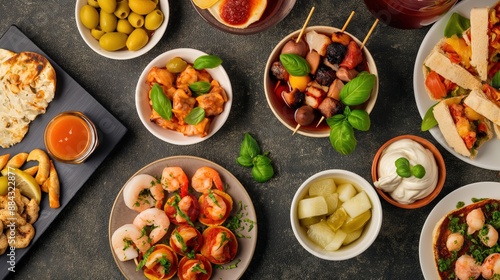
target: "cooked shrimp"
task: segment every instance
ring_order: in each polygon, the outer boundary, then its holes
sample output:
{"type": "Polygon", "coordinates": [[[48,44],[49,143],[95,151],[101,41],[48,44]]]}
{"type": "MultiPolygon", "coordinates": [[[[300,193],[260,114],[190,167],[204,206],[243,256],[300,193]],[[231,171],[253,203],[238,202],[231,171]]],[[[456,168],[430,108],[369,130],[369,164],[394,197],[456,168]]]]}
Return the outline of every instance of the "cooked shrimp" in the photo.
{"type": "Polygon", "coordinates": [[[464,255],[460,256],[457,260],[455,264],[455,273],[457,278],[461,280],[467,280],[476,279],[480,276],[481,272],[481,265],[477,263],[476,262],[474,258],[469,255],[464,255]]]}
{"type": "Polygon", "coordinates": [[[464,241],[464,237],[462,234],[458,233],[452,233],[448,236],[446,244],[447,248],[450,252],[453,251],[457,251],[461,249],[463,245],[464,241]]]}
{"type": "Polygon", "coordinates": [[[196,69],[193,66],[189,65],[177,76],[176,83],[177,88],[186,89],[188,89],[189,85],[198,81],[198,77],[196,69]]]}
{"type": "Polygon", "coordinates": [[[213,79],[209,72],[205,69],[202,69],[197,71],[197,75],[198,81],[205,81],[210,83],[213,79]]]}
{"type": "Polygon", "coordinates": [[[188,178],[181,167],[165,167],[162,172],[161,181],[163,188],[169,192],[174,192],[181,188],[181,191],[187,191],[189,182],[188,178]]]}
{"type": "Polygon", "coordinates": [[[494,253],[487,256],[482,265],[482,274],[483,278],[487,279],[491,279],[492,277],[496,275],[500,275],[500,253],[494,253]]]}
{"type": "Polygon", "coordinates": [[[214,183],[218,190],[223,190],[223,184],[219,174],[216,170],[210,167],[205,167],[198,168],[193,176],[191,182],[192,187],[198,192],[203,193],[207,193],[212,187],[214,183]]]}
{"type": "Polygon", "coordinates": [[[217,234],[216,239],[213,246],[211,250],[211,256],[217,259],[219,259],[224,256],[225,251],[227,246],[224,245],[228,244],[231,240],[229,236],[228,238],[226,231],[222,231],[217,234]]]}
{"type": "Polygon", "coordinates": [[[178,206],[181,212],[185,214],[183,215],[175,215],[175,219],[179,224],[184,223],[188,221],[183,217],[189,217],[188,213],[193,204],[193,198],[190,196],[183,196],[178,203],[178,206]]]}
{"type": "Polygon", "coordinates": [[[215,193],[211,193],[207,196],[209,196],[206,201],[207,201],[207,206],[205,207],[203,212],[204,212],[207,217],[211,219],[216,221],[221,219],[226,215],[227,207],[226,203],[222,197],[215,193]]]}
{"type": "Polygon", "coordinates": [[[186,245],[189,241],[190,240],[198,236],[198,234],[197,230],[193,227],[183,227],[182,230],[176,230],[176,232],[170,240],[173,241],[174,245],[178,248],[180,248],[183,250],[186,245]]]}
{"type": "Polygon", "coordinates": [[[172,112],[178,120],[180,125],[181,125],[185,124],[184,120],[185,118],[190,112],[194,107],[196,100],[195,98],[188,95],[185,91],[181,89],[177,89],[174,93],[172,103],[172,112]]]}
{"type": "Polygon", "coordinates": [[[164,196],[163,187],[159,184],[157,179],[150,175],[144,174],[139,174],[132,178],[125,186],[123,190],[123,195],[126,206],[133,210],[140,212],[152,207],[156,207],[161,208],[163,203],[164,196]]]}
{"type": "Polygon", "coordinates": [[[205,266],[203,262],[197,259],[188,259],[184,264],[182,276],[182,280],[194,280],[198,279],[199,275],[203,273],[202,270],[204,270],[205,266]]]}
{"type": "Polygon", "coordinates": [[[25,211],[22,215],[26,220],[29,223],[33,224],[38,219],[39,215],[40,208],[38,203],[37,203],[35,199],[31,199],[26,205],[26,207],[25,211]]]}
{"type": "Polygon", "coordinates": [[[112,246],[115,253],[120,261],[124,261],[136,258],[138,255],[137,248],[141,253],[145,253],[149,249],[151,245],[148,241],[148,237],[142,234],[141,230],[132,224],[126,224],[115,230],[112,236],[112,246]],[[132,244],[134,244],[136,248],[133,247],[132,244]]]}
{"type": "Polygon", "coordinates": [[[133,222],[136,227],[142,230],[144,230],[146,226],[153,226],[149,234],[150,243],[153,244],[157,243],[167,232],[170,225],[170,221],[168,217],[164,211],[160,209],[156,208],[150,208],[143,211],[137,215],[133,222]]]}
{"type": "Polygon", "coordinates": [[[478,235],[482,243],[490,248],[497,244],[498,238],[498,232],[492,225],[486,224],[480,230],[478,235]]]}
{"type": "Polygon", "coordinates": [[[468,226],[467,233],[470,234],[474,233],[475,231],[480,230],[483,226],[485,221],[485,217],[481,209],[482,208],[478,208],[473,210],[467,214],[466,218],[466,222],[468,226]]]}

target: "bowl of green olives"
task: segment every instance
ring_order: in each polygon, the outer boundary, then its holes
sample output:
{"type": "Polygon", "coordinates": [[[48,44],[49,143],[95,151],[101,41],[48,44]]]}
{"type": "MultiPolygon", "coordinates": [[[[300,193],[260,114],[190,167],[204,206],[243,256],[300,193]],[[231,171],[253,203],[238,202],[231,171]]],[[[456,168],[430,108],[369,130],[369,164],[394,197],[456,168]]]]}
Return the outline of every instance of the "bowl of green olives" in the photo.
{"type": "Polygon", "coordinates": [[[214,54],[208,54],[199,50],[188,48],[171,49],[159,55],[148,64],[140,76],[136,87],[135,100],[137,112],[141,121],[148,131],[158,138],[166,142],[177,145],[189,145],[199,143],[211,137],[221,129],[230,114],[233,96],[231,82],[222,64],[222,59],[214,54]]]}
{"type": "Polygon", "coordinates": [[[77,27],[81,36],[87,45],[98,54],[111,59],[124,60],[135,58],[144,54],[150,50],[159,42],[166,30],[169,18],[169,0],[76,0],[75,16],[77,27]]]}
{"type": "Polygon", "coordinates": [[[264,88],[268,105],[278,120],[286,127],[295,133],[310,137],[329,137],[332,125],[331,118],[336,114],[335,120],[342,119],[347,119],[351,111],[360,109],[365,112],[356,111],[355,114],[362,113],[365,117],[363,128],[369,127],[368,115],[373,109],[377,99],[379,86],[377,68],[374,60],[367,47],[363,45],[361,41],[353,35],[334,27],[324,26],[310,26],[303,31],[298,29],[284,37],[274,48],[270,54],[267,61],[264,74],[264,88]]]}

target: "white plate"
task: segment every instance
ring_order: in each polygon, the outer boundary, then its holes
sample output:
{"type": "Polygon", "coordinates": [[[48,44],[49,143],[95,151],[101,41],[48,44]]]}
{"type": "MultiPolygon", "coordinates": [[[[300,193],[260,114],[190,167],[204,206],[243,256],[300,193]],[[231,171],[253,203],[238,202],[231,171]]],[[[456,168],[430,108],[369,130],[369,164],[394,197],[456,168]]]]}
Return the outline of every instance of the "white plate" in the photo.
{"type": "Polygon", "coordinates": [[[421,269],[425,279],[439,279],[435,264],[432,246],[432,235],[434,227],[439,220],[445,215],[456,208],[457,202],[463,202],[467,205],[472,203],[471,198],[493,198],[500,199],[500,183],[496,182],[479,182],[464,186],[452,192],[442,199],[433,209],[428,216],[425,222],[421,232],[419,244],[419,257],[421,269]]]}
{"type": "Polygon", "coordinates": [[[219,115],[214,117],[207,136],[203,137],[195,136],[185,136],[181,133],[173,130],[165,129],[150,121],[151,109],[148,96],[149,87],[146,83],[147,74],[154,66],[161,67],[166,67],[166,63],[172,58],[179,57],[192,64],[199,57],[207,54],[199,50],[187,48],[181,48],[168,51],[158,56],[149,63],[143,71],[139,78],[136,88],[135,102],[137,111],[142,122],[149,131],[158,138],[169,143],[179,145],[189,145],[201,142],[211,137],[223,126],[229,115],[232,104],[233,93],[230,80],[225,70],[222,65],[211,69],[206,69],[213,79],[217,80],[225,91],[228,97],[228,101],[224,105],[224,111],[219,115]]]}
{"type": "Polygon", "coordinates": [[[91,35],[91,31],[82,24],[79,16],[80,10],[83,6],[87,4],[88,0],[77,0],[75,8],[75,18],[77,27],[81,36],[85,42],[92,50],[101,55],[108,58],[118,60],[123,60],[132,59],[140,56],[146,53],[154,47],[160,40],[163,36],[166,30],[168,24],[170,11],[169,6],[168,0],[161,0],[159,1],[161,9],[164,15],[164,20],[160,27],[156,30],[155,30],[148,43],[144,47],[139,50],[135,51],[124,50],[114,51],[108,51],[101,48],[98,41],[91,35]]]}
{"type": "MultiPolygon", "coordinates": [[[[432,26],[423,40],[417,55],[414,70],[414,92],[417,106],[422,119],[428,110],[435,102],[430,99],[427,94],[424,87],[424,80],[422,68],[423,62],[432,49],[443,36],[445,27],[452,13],[456,12],[469,19],[470,10],[475,7],[486,7],[494,4],[497,0],[470,0],[460,2],[444,16],[432,26]]],[[[474,160],[456,153],[446,142],[438,127],[434,127],[430,131],[433,137],[447,150],[458,158],[470,164],[481,168],[493,170],[500,170],[500,141],[495,138],[481,146],[477,156],[474,160]]]]}
{"type": "MultiPolygon", "coordinates": [[[[189,179],[199,167],[208,166],[216,169],[219,173],[224,184],[228,186],[227,191],[232,197],[234,202],[232,215],[236,214],[238,210],[240,202],[244,209],[242,211],[244,218],[255,222],[253,229],[250,232],[248,225],[241,233],[246,237],[238,238],[239,247],[238,253],[233,261],[227,264],[221,266],[225,269],[218,269],[214,267],[211,279],[237,279],[241,277],[251,262],[255,250],[257,239],[257,220],[254,207],[250,197],[243,186],[229,171],[217,164],[205,159],[191,156],[174,156],[158,160],[147,165],[135,173],[131,178],[139,174],[148,174],[154,176],[160,176],[164,167],[169,166],[181,166],[189,179]],[[228,266],[237,264],[235,268],[230,269],[226,269],[228,266]]],[[[145,279],[142,271],[136,271],[136,266],[132,260],[124,262],[117,259],[113,251],[111,241],[111,236],[116,229],[124,224],[132,222],[137,213],[126,206],[123,200],[123,186],[116,198],[110,215],[108,236],[110,244],[110,249],[117,265],[124,276],[128,279],[145,279]]],[[[171,279],[178,279],[176,276],[171,279]]]]}

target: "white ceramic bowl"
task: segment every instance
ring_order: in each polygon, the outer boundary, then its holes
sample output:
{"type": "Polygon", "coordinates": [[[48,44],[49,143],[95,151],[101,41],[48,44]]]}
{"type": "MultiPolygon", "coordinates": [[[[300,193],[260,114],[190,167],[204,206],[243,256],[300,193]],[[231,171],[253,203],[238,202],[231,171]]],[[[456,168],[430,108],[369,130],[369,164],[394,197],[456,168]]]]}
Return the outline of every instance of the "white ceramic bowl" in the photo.
{"type": "Polygon", "coordinates": [[[75,18],[78,30],[81,36],[87,45],[93,50],[97,53],[103,56],[111,59],[120,60],[125,60],[135,58],[140,56],[146,53],[154,47],[160,40],[163,36],[166,30],[168,24],[169,18],[169,4],[168,0],[159,0],[160,6],[162,11],[164,15],[164,20],[160,27],[157,30],[156,29],[146,45],[142,48],[136,51],[123,50],[115,51],[108,51],[101,48],[98,41],[91,34],[90,30],[83,25],[80,20],[79,14],[80,10],[83,6],[87,4],[87,0],[77,0],[75,8],[75,18]]]}
{"type": "MultiPolygon", "coordinates": [[[[293,38],[297,38],[301,30],[296,30],[285,37],[277,44],[269,56],[266,65],[264,75],[264,89],[268,105],[277,119],[293,132],[298,124],[293,119],[293,113],[289,114],[288,110],[282,108],[287,106],[282,102],[278,102],[274,92],[275,84],[270,75],[271,67],[274,61],[279,61],[279,56],[284,45],[293,38]]],[[[368,68],[370,73],[376,75],[377,79],[371,93],[369,100],[365,102],[364,107],[367,112],[370,113],[374,107],[378,96],[379,85],[377,68],[374,60],[366,45],[362,50],[366,59],[368,68]]],[[[329,137],[330,129],[327,127],[320,129],[313,127],[302,127],[296,132],[299,134],[310,137],[329,137]]],[[[315,31],[319,33],[330,35],[341,30],[337,28],[326,26],[312,26],[305,29],[304,36],[309,31],[315,31]]],[[[350,36],[361,46],[361,41],[351,34],[347,32],[343,32],[350,36]]]]}
{"type": "Polygon", "coordinates": [[[167,62],[174,57],[179,57],[192,64],[196,58],[207,54],[199,50],[187,48],[180,48],[168,51],[158,56],[149,63],[143,71],[139,78],[136,88],[135,102],[138,114],[143,124],[153,135],[162,140],[169,143],[179,145],[188,145],[201,142],[211,137],[221,128],[228,118],[232,104],[233,93],[230,80],[222,65],[211,69],[206,69],[214,79],[217,80],[224,89],[228,97],[228,101],[225,103],[223,112],[214,118],[207,136],[203,137],[193,136],[184,136],[182,133],[171,130],[165,129],[150,121],[151,109],[148,96],[149,87],[146,83],[146,78],[148,73],[154,66],[161,67],[165,67],[167,62]]]}
{"type": "Polygon", "coordinates": [[[310,177],[299,187],[292,200],[290,215],[292,228],[295,236],[304,249],[315,256],[322,259],[336,261],[349,259],[359,255],[369,248],[378,236],[382,223],[382,207],[377,193],[369,182],[360,176],[350,171],[336,169],[332,169],[317,173],[310,177]],[[352,183],[356,187],[358,191],[364,190],[370,199],[372,206],[372,216],[365,226],[363,232],[359,238],[346,246],[342,246],[336,251],[327,251],[314,243],[307,236],[307,229],[301,225],[297,215],[297,210],[299,201],[307,196],[310,183],[320,179],[326,178],[331,178],[343,181],[347,181],[352,183]]]}

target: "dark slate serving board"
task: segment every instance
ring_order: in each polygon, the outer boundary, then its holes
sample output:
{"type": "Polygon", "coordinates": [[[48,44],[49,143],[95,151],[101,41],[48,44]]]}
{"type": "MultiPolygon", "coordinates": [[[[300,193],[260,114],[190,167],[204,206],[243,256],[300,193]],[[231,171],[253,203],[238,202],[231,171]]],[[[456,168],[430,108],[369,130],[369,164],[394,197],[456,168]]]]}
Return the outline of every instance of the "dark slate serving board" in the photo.
{"type": "MultiPolygon", "coordinates": [[[[71,110],[81,111],[91,119],[97,127],[100,143],[97,149],[83,164],[77,165],[54,162],[59,178],[61,186],[60,208],[54,209],[49,207],[47,195],[42,195],[40,215],[34,225],[36,233],[28,248],[15,250],[15,263],[19,262],[22,258],[69,202],[97,168],[104,160],[123,137],[127,130],[117,119],[100,104],[83,88],[13,24],[0,38],[0,48],[10,50],[15,52],[28,51],[36,52],[46,56],[56,70],[57,82],[55,98],[49,105],[45,114],[38,116],[31,124],[28,132],[23,141],[7,149],[0,148],[0,155],[7,154],[15,155],[20,152],[28,152],[35,148],[46,150],[43,139],[44,130],[47,124],[53,117],[61,112],[71,110]]],[[[0,255],[0,278],[8,276],[10,266],[9,262],[9,247],[4,255],[0,255]]]]}

